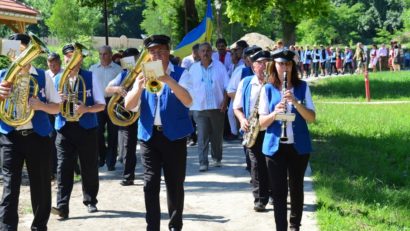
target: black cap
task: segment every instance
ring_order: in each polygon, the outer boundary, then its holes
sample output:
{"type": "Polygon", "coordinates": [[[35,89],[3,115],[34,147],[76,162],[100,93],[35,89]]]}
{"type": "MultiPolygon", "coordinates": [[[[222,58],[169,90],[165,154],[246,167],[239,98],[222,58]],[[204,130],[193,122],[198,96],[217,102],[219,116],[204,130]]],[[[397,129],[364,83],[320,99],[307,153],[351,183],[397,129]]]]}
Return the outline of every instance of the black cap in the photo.
{"type": "Polygon", "coordinates": [[[251,61],[253,62],[265,60],[269,60],[271,59],[271,55],[269,51],[264,50],[260,50],[262,51],[259,51],[251,55],[250,56],[251,61]]]}
{"type": "Polygon", "coordinates": [[[140,52],[139,53],[138,49],[134,48],[128,48],[123,52],[123,56],[122,57],[138,56],[140,52]]]}
{"type": "Polygon", "coordinates": [[[164,35],[152,35],[144,40],[144,44],[145,48],[149,48],[158,45],[169,45],[170,41],[170,38],[168,36],[164,35]]]}
{"type": "Polygon", "coordinates": [[[31,39],[30,36],[24,33],[17,33],[15,34],[14,34],[10,36],[9,35],[9,40],[20,40],[21,44],[25,45],[27,46],[30,42],[31,39]]]}
{"type": "Polygon", "coordinates": [[[67,44],[62,48],[62,52],[64,56],[65,55],[70,52],[73,52],[75,49],[73,45],[74,44],[67,44]]]}
{"type": "Polygon", "coordinates": [[[56,60],[60,60],[60,58],[59,54],[58,54],[54,52],[53,52],[49,54],[47,58],[48,61],[56,60]]]}
{"type": "Polygon", "coordinates": [[[287,62],[293,60],[293,58],[295,55],[295,53],[294,52],[289,50],[286,48],[282,49],[280,49],[273,51],[271,55],[272,59],[274,59],[275,62],[287,62]]]}
{"type": "Polygon", "coordinates": [[[243,52],[245,54],[243,55],[249,56],[257,52],[262,50],[262,48],[255,45],[253,45],[253,46],[245,48],[243,52]]]}

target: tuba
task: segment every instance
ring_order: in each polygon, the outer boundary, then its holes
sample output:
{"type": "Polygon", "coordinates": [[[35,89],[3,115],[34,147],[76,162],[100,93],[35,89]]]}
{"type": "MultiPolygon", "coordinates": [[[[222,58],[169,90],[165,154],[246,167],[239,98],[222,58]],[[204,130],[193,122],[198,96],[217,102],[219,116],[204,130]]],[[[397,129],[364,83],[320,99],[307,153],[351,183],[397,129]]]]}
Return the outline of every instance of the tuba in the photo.
{"type": "MultiPolygon", "coordinates": [[[[242,145],[247,146],[245,147],[250,148],[255,144],[257,136],[260,130],[259,117],[258,111],[259,105],[260,92],[262,91],[263,87],[263,85],[258,94],[258,97],[254,107],[248,119],[247,119],[249,123],[249,131],[245,133],[244,132],[242,145]]],[[[264,82],[266,83],[270,75],[271,67],[272,64],[273,66],[273,62],[267,62],[266,67],[264,71],[265,78],[264,82]]]]}
{"type": "Polygon", "coordinates": [[[29,35],[31,39],[29,45],[12,63],[6,73],[3,80],[12,86],[12,91],[10,97],[0,102],[0,119],[5,123],[11,126],[15,127],[23,125],[29,122],[34,115],[34,110],[29,108],[28,102],[30,97],[37,97],[38,91],[39,89],[37,80],[28,73],[24,74],[20,74],[22,69],[42,53],[49,53],[49,51],[45,44],[35,35],[29,31],[29,35]]]}
{"type": "MultiPolygon", "coordinates": [[[[118,126],[128,126],[135,122],[139,116],[139,112],[134,112],[126,110],[124,104],[124,98],[121,94],[115,93],[111,98],[107,106],[107,111],[108,115],[112,122],[114,124],[118,126]]],[[[127,90],[131,87],[135,80],[140,74],[142,70],[142,62],[148,62],[149,58],[147,50],[143,50],[140,55],[138,59],[134,68],[130,71],[128,73],[124,80],[121,84],[121,88],[122,87],[127,90]]]]}
{"type": "Polygon", "coordinates": [[[74,48],[75,48],[71,59],[63,73],[62,73],[58,88],[58,91],[63,93],[67,97],[65,101],[60,104],[60,110],[63,117],[68,121],[78,121],[83,114],[76,113],[75,106],[81,103],[85,103],[86,99],[86,86],[83,77],[78,74],[76,80],[70,83],[69,75],[74,68],[82,61],[83,56],[88,55],[88,51],[82,44],[78,43],[73,43],[74,48]],[[79,95],[82,95],[81,100],[79,100],[79,95]]]}

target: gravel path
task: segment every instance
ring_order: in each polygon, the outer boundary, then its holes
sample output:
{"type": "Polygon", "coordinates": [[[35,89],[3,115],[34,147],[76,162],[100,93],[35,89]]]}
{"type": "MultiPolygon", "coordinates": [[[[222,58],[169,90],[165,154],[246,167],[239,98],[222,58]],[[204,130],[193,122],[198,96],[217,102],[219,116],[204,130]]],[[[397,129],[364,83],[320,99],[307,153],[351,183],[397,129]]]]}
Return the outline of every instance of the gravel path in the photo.
{"type": "MultiPolygon", "coordinates": [[[[244,157],[239,141],[224,142],[223,167],[219,168],[212,168],[207,172],[199,174],[196,151],[196,147],[189,148],[187,174],[185,189],[184,230],[218,231],[255,230],[263,231],[274,230],[275,226],[272,205],[267,206],[268,211],[263,213],[257,213],[253,211],[253,200],[251,189],[249,173],[245,170],[244,157]]],[[[145,231],[145,209],[143,195],[142,168],[138,159],[136,185],[125,187],[119,185],[122,168],[122,164],[117,164],[117,171],[108,172],[102,167],[100,174],[100,189],[98,197],[98,213],[90,214],[86,212],[86,207],[82,205],[82,198],[81,183],[76,183],[73,190],[70,207],[70,219],[63,221],[58,221],[56,216],[51,215],[49,222],[49,230],[63,231],[68,230],[105,231],[130,230],[145,231]]],[[[318,230],[315,217],[315,199],[309,167],[305,179],[305,204],[301,230],[310,231],[318,230]]],[[[28,209],[30,207],[28,187],[22,185],[20,211],[25,214],[20,217],[19,230],[29,230],[32,216],[28,209]]],[[[161,195],[162,217],[161,230],[167,230],[168,216],[166,210],[166,196],[164,183],[162,184],[161,195]]],[[[55,205],[56,190],[53,186],[53,205],[55,205]]]]}

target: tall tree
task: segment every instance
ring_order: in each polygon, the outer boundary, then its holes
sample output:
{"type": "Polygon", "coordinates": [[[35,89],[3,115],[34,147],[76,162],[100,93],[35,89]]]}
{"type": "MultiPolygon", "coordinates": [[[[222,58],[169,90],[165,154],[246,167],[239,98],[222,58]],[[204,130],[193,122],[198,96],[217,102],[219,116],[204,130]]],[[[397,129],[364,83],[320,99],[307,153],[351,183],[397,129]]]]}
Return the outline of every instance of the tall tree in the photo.
{"type": "Polygon", "coordinates": [[[51,9],[55,1],[56,0],[43,1],[45,0],[25,0],[21,2],[23,2],[30,6],[31,6],[40,11],[41,16],[41,20],[36,24],[33,24],[28,26],[28,30],[31,31],[39,36],[44,37],[48,36],[50,32],[48,27],[45,22],[51,15],[50,9],[51,9]]]}
{"type": "Polygon", "coordinates": [[[96,27],[101,17],[100,10],[96,8],[86,7],[79,7],[76,0],[56,0],[51,10],[51,14],[50,18],[46,20],[46,24],[49,28],[51,33],[58,37],[61,41],[66,42],[71,42],[77,40],[83,36],[89,37],[93,35],[96,27]]]}
{"type": "Polygon", "coordinates": [[[227,0],[227,14],[231,21],[232,22],[238,22],[252,26],[259,24],[262,20],[259,13],[268,9],[271,10],[275,17],[280,21],[282,29],[284,43],[287,45],[294,44],[296,40],[296,25],[303,20],[329,14],[330,1],[328,0],[304,1],[306,0],[227,0]]]}

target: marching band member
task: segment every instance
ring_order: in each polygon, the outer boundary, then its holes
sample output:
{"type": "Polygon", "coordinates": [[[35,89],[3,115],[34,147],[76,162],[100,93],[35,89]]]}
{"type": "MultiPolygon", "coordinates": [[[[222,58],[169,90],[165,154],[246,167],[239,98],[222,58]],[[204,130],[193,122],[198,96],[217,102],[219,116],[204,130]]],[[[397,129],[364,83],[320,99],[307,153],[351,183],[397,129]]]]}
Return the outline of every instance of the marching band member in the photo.
{"type": "MultiPolygon", "coordinates": [[[[251,125],[249,119],[254,109],[258,107],[254,105],[258,102],[259,95],[265,80],[265,74],[266,64],[270,58],[270,53],[267,51],[260,51],[250,56],[251,60],[253,61],[252,66],[255,75],[244,78],[239,84],[233,107],[236,116],[240,122],[241,130],[245,132],[250,132],[249,129],[251,125]]],[[[252,147],[247,149],[251,162],[251,173],[253,189],[254,203],[254,210],[257,212],[263,212],[269,200],[269,183],[266,165],[265,157],[262,152],[262,144],[265,133],[265,129],[261,129],[257,135],[255,143],[252,147]]]]}
{"type": "MultiPolygon", "coordinates": [[[[39,87],[38,95],[29,99],[29,107],[34,110],[34,115],[30,122],[15,128],[8,125],[0,119],[0,147],[3,157],[3,193],[0,205],[0,230],[4,230],[13,231],[18,229],[18,208],[21,179],[23,164],[25,163],[27,168],[30,185],[31,201],[34,218],[31,227],[32,230],[47,230],[47,224],[49,217],[51,206],[51,185],[50,181],[51,173],[51,168],[50,164],[52,144],[51,139],[49,135],[52,130],[52,126],[49,119],[48,114],[57,114],[59,110],[60,97],[53,86],[53,82],[49,76],[46,76],[44,71],[35,68],[29,64],[22,68],[20,74],[27,73],[37,80],[39,87]]],[[[11,96],[11,88],[7,83],[3,81],[6,71],[4,70],[0,72],[0,101],[11,96]]],[[[9,38],[13,40],[21,40],[21,50],[26,50],[31,38],[26,34],[14,34],[9,38]]]]}
{"type": "Polygon", "coordinates": [[[262,151],[266,156],[267,166],[273,192],[274,210],[274,214],[276,225],[276,230],[281,231],[286,231],[288,226],[287,217],[287,203],[288,187],[290,190],[291,205],[290,220],[290,230],[296,231],[300,228],[303,209],[303,185],[304,175],[308,162],[311,150],[311,140],[306,122],[313,122],[315,119],[315,110],[308,85],[303,81],[298,78],[295,64],[293,60],[294,53],[286,49],[282,49],[271,54],[275,62],[270,72],[273,83],[265,85],[261,93],[259,112],[260,116],[260,123],[261,127],[267,127],[263,143],[262,151]],[[296,115],[295,121],[289,122],[283,132],[288,137],[287,141],[280,141],[281,133],[281,122],[275,120],[275,116],[284,111],[284,107],[296,115]],[[283,96],[281,91],[284,72],[287,72],[287,88],[283,96]],[[287,102],[282,101],[282,97],[287,102]]]}
{"type": "Polygon", "coordinates": [[[191,121],[189,117],[189,108],[192,103],[192,99],[187,89],[191,88],[186,84],[190,78],[186,71],[180,67],[172,65],[169,61],[170,53],[170,37],[163,35],[152,35],[144,40],[144,45],[152,61],[161,60],[165,75],[157,78],[163,83],[162,89],[157,93],[151,93],[144,89],[145,78],[137,78],[132,89],[127,95],[125,99],[125,105],[127,109],[140,110],[140,116],[138,124],[138,138],[140,141],[142,161],[144,169],[144,194],[146,210],[146,214],[147,230],[154,231],[159,231],[161,218],[159,192],[160,194],[161,169],[163,169],[165,182],[167,190],[168,211],[170,219],[168,226],[170,230],[181,230],[183,225],[182,222],[182,217],[184,202],[184,183],[186,172],[186,161],[187,155],[186,138],[193,130],[191,121]]]}
{"type": "MultiPolygon", "coordinates": [[[[132,124],[124,127],[119,126],[118,131],[118,150],[120,158],[122,159],[124,164],[123,179],[120,183],[123,187],[124,186],[134,185],[135,173],[135,169],[137,160],[136,156],[137,134],[137,121],[132,124]]],[[[116,78],[111,81],[105,89],[106,93],[111,94],[121,94],[124,98],[128,92],[124,89],[121,85],[128,73],[128,69],[124,69],[116,78]]],[[[128,57],[133,57],[136,59],[140,52],[135,48],[127,48],[123,54],[123,58],[128,57]]]]}
{"type": "MultiPolygon", "coordinates": [[[[58,163],[57,170],[58,189],[57,196],[57,207],[52,208],[51,213],[59,216],[61,220],[69,218],[69,205],[71,193],[73,187],[74,167],[78,154],[81,170],[81,176],[83,191],[83,204],[86,206],[89,213],[97,212],[97,196],[99,187],[98,168],[98,140],[97,133],[98,125],[96,113],[104,110],[105,102],[103,92],[97,79],[93,77],[91,72],[80,69],[82,62],[81,60],[73,69],[69,75],[70,81],[74,86],[76,81],[81,75],[84,80],[86,89],[81,89],[86,91],[86,102],[81,102],[73,108],[77,113],[82,114],[78,122],[67,121],[60,112],[56,117],[55,128],[57,132],[56,143],[58,163]]],[[[64,62],[68,65],[73,55],[74,47],[71,43],[63,47],[62,52],[64,55],[64,62]]],[[[61,80],[62,74],[55,76],[55,87],[57,90],[61,80]]],[[[59,92],[63,100],[66,96],[59,92]]],[[[77,92],[78,96],[83,92],[77,92]]]]}

